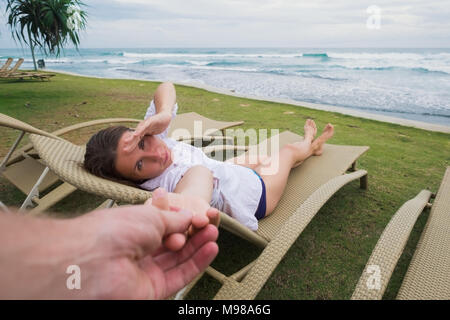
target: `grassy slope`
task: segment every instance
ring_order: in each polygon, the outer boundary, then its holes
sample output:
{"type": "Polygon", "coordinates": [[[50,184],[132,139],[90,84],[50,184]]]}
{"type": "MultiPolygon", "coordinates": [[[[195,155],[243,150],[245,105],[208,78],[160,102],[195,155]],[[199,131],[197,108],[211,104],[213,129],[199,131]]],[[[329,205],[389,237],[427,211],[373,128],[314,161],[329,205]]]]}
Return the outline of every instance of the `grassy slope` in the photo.
{"type": "MultiPolygon", "coordinates": [[[[352,292],[375,243],[394,212],[407,200],[413,197],[423,188],[437,191],[446,166],[450,166],[450,140],[448,134],[437,133],[369,120],[293,106],[233,97],[184,86],[176,86],[180,113],[194,111],[212,118],[229,121],[244,120],[243,128],[277,128],[303,134],[303,125],[306,118],[313,118],[321,129],[328,122],[335,124],[336,134],[330,143],[371,146],[369,152],[360,159],[358,166],[369,171],[369,188],[366,192],[360,189],[357,181],[341,189],[320,211],[295,243],[258,296],[261,299],[348,299],[352,292]]],[[[49,82],[31,81],[10,81],[0,80],[0,112],[20,119],[42,129],[50,131],[78,122],[105,117],[123,117],[142,118],[158,83],[139,81],[97,79],[58,75],[49,82]]],[[[222,230],[219,241],[221,253],[213,265],[226,273],[231,273],[257,254],[257,249],[222,230]]],[[[83,213],[96,207],[103,199],[78,191],[51,209],[57,216],[66,216],[65,212],[83,213]]],[[[429,212],[425,212],[417,223],[410,241],[384,298],[394,298],[429,212]]],[[[25,196],[0,177],[1,200],[8,205],[19,206],[25,196]]],[[[218,284],[206,277],[191,295],[192,298],[210,298],[218,284]]],[[[0,155],[4,156],[18,134],[12,130],[0,128],[0,155]]],[[[65,136],[72,141],[82,144],[98,127],[65,136]]]]}

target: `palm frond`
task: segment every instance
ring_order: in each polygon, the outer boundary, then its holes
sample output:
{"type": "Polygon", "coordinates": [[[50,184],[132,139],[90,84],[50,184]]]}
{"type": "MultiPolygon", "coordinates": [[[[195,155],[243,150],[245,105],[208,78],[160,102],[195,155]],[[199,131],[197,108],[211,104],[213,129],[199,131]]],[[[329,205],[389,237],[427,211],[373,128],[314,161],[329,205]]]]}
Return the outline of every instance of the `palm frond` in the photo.
{"type": "Polygon", "coordinates": [[[82,8],[86,6],[80,0],[6,0],[7,4],[6,11],[8,15],[7,24],[10,26],[12,35],[14,39],[31,47],[37,46],[43,50],[46,54],[50,53],[59,56],[65,45],[70,42],[78,49],[80,42],[79,33],[86,28],[87,14],[82,8]],[[73,24],[69,22],[72,17],[69,8],[76,8],[78,13],[76,17],[80,20],[75,30],[73,24]]]}

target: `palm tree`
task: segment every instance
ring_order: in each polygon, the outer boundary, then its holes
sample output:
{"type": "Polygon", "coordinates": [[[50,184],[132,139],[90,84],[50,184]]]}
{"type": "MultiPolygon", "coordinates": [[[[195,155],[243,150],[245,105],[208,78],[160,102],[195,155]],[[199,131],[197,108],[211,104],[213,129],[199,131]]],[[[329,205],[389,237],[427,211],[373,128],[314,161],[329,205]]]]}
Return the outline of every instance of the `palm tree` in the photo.
{"type": "Polygon", "coordinates": [[[43,50],[46,55],[49,53],[59,56],[62,48],[70,41],[77,49],[80,42],[79,37],[79,31],[85,30],[87,13],[79,8],[85,4],[78,0],[7,0],[6,11],[8,15],[7,24],[10,26],[13,38],[30,46],[35,70],[37,70],[35,58],[35,48],[38,47],[43,50]]]}

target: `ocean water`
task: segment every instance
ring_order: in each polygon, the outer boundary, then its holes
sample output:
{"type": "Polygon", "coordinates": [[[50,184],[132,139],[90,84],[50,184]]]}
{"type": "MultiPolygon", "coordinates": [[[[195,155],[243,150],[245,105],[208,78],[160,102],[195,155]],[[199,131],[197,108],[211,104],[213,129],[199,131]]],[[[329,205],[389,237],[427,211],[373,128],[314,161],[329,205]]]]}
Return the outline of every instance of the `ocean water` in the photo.
{"type": "MultiPolygon", "coordinates": [[[[374,113],[450,126],[450,49],[389,49],[259,48],[195,48],[161,49],[153,48],[145,49],[118,48],[114,49],[80,49],[80,52],[68,48],[60,58],[50,57],[45,58],[47,68],[87,75],[116,78],[127,78],[182,82],[188,84],[202,84],[235,91],[236,93],[254,95],[266,98],[284,98],[315,103],[334,105],[374,113]]],[[[10,56],[26,58],[23,68],[32,68],[32,61],[28,49],[0,49],[0,60],[10,56]]]]}

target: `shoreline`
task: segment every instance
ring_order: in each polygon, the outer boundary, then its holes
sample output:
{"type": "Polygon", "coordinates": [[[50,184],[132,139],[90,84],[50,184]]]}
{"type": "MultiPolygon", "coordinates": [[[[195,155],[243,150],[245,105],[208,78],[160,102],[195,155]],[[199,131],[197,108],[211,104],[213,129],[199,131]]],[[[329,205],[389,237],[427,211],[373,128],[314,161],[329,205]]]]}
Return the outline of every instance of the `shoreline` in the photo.
{"type": "MultiPolygon", "coordinates": [[[[334,112],[355,117],[384,122],[431,131],[446,133],[450,133],[450,126],[429,123],[421,121],[405,119],[396,117],[388,116],[336,106],[299,101],[291,99],[279,98],[268,98],[245,94],[236,93],[230,90],[215,87],[207,85],[188,82],[183,82],[167,80],[177,85],[181,85],[205,90],[211,92],[237,97],[261,101],[265,101],[277,103],[281,103],[291,105],[329,112],[334,112]]],[[[161,80],[154,80],[130,78],[112,78],[96,76],[89,76],[70,72],[51,69],[45,69],[45,71],[82,77],[102,79],[119,80],[132,80],[154,82],[161,82],[161,80]]]]}

